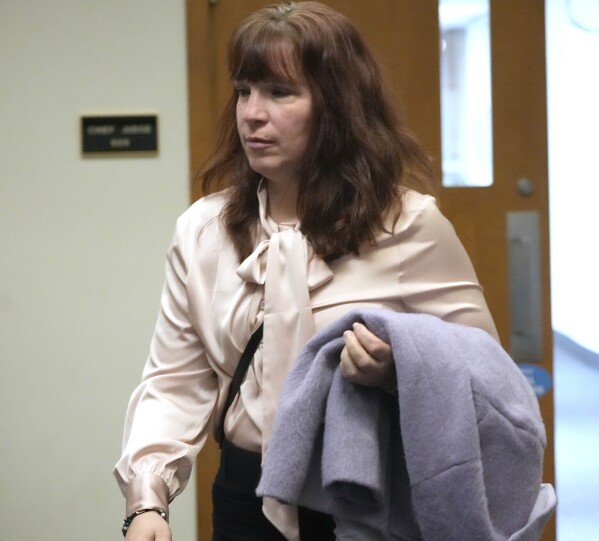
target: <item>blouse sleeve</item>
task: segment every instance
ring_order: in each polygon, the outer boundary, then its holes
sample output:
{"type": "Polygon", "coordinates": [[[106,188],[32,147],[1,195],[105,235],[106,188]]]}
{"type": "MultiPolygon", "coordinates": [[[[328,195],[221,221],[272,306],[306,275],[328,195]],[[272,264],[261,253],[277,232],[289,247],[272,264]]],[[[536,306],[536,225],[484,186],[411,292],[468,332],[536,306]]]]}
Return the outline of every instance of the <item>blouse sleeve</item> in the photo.
{"type": "Polygon", "coordinates": [[[435,199],[429,196],[419,196],[419,203],[410,209],[409,224],[403,233],[400,245],[400,268],[399,277],[402,299],[408,312],[432,314],[444,320],[484,329],[498,341],[497,331],[472,264],[452,225],[442,214],[437,207],[435,199]]]}
{"type": "Polygon", "coordinates": [[[168,509],[168,504],[187,484],[195,458],[206,440],[209,431],[208,422],[218,394],[217,378],[207,362],[204,348],[189,319],[186,283],[194,236],[189,230],[184,214],[178,221],[175,236],[167,254],[166,279],[161,298],[160,310],[142,380],[131,397],[126,417],[122,456],[114,468],[115,477],[126,499],[126,515],[144,508],[157,508],[168,509]]]}

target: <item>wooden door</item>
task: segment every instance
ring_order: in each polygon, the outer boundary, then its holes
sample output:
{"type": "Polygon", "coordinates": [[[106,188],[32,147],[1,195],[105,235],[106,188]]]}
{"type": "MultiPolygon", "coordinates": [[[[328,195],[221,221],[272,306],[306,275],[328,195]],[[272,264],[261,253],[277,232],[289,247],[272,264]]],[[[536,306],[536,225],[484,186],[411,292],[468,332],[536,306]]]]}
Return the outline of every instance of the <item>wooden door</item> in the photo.
{"type": "MultiPolygon", "coordinates": [[[[546,120],[544,23],[544,0],[491,0],[492,83],[493,99],[493,185],[482,188],[440,188],[441,209],[453,223],[473,261],[505,348],[510,350],[510,314],[509,303],[510,279],[506,225],[509,213],[527,211],[539,217],[542,309],[542,358],[529,359],[552,374],[552,340],[550,314],[548,211],[548,186],[546,120]],[[531,180],[535,190],[525,197],[518,192],[517,183],[522,177],[531,180]]],[[[437,165],[437,172],[441,178],[441,145],[438,2],[432,0],[323,0],[326,4],[346,14],[355,22],[375,51],[407,121],[437,165]]],[[[249,13],[272,2],[268,0],[187,0],[191,174],[199,169],[211,147],[218,113],[223,108],[230,91],[225,59],[227,41],[234,27],[249,13]]],[[[210,512],[210,487],[217,461],[218,450],[211,443],[200,455],[197,472],[198,482],[199,540],[206,541],[211,538],[210,512]]],[[[548,434],[544,480],[554,484],[553,397],[551,391],[539,399],[548,434]]],[[[545,531],[543,541],[555,540],[555,527],[553,521],[545,531]]],[[[191,196],[194,201],[202,195],[200,187],[192,181],[191,196]]]]}

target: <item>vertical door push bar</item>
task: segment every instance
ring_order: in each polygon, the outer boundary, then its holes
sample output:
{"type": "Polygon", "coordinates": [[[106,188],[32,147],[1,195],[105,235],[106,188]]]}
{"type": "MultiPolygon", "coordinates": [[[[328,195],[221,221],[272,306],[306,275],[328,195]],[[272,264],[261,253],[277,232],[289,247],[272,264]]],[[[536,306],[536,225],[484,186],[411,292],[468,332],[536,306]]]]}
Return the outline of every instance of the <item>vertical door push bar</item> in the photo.
{"type": "Polygon", "coordinates": [[[510,334],[510,352],[513,359],[518,362],[540,362],[543,358],[543,338],[542,315],[540,232],[540,221],[539,212],[534,211],[507,212],[507,225],[509,280],[510,334]]]}

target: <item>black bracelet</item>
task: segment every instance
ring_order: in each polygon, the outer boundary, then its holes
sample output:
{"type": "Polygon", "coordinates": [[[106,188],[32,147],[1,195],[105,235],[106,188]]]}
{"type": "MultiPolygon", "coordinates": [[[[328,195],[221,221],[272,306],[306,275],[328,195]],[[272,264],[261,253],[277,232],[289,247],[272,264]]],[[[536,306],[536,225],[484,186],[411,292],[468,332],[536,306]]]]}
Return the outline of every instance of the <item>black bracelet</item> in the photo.
{"type": "Polygon", "coordinates": [[[127,532],[132,521],[138,516],[144,513],[149,512],[155,512],[159,514],[164,520],[168,522],[167,514],[164,510],[157,508],[151,509],[145,509],[139,510],[133,513],[124,519],[122,527],[122,532],[123,536],[126,536],[127,532]]]}

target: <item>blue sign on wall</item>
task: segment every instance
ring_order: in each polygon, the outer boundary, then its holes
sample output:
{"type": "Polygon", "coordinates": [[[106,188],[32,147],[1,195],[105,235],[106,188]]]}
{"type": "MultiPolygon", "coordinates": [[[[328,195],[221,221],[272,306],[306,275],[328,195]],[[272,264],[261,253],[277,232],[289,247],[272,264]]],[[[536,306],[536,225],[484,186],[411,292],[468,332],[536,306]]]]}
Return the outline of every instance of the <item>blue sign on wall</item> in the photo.
{"type": "Polygon", "coordinates": [[[518,364],[519,367],[526,378],[529,382],[538,398],[543,396],[552,388],[552,377],[545,369],[538,365],[530,364],[518,364]]]}

